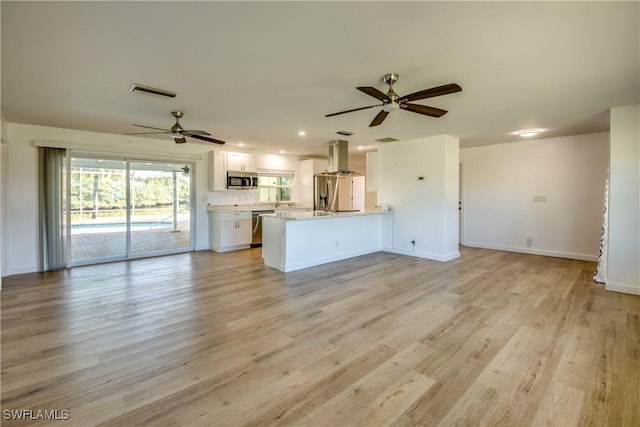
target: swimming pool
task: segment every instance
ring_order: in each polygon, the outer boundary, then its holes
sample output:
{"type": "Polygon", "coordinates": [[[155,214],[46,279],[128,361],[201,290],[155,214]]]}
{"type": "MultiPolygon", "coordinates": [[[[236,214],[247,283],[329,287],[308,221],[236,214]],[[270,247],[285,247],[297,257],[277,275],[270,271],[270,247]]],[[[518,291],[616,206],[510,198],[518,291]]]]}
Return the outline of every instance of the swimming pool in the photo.
{"type": "MultiPolygon", "coordinates": [[[[126,223],[86,223],[84,224],[71,224],[72,234],[99,233],[126,232],[126,223]]],[[[143,231],[164,229],[172,227],[172,222],[135,222],[131,223],[131,231],[143,231]]]]}

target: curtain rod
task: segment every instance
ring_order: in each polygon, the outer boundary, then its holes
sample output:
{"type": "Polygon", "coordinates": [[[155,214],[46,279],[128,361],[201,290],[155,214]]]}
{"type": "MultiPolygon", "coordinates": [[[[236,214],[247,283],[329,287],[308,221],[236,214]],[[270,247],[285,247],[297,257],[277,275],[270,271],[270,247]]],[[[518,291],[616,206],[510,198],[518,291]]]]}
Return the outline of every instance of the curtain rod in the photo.
{"type": "Polygon", "coordinates": [[[79,143],[39,140],[33,140],[33,146],[38,147],[62,148],[81,153],[94,154],[100,154],[112,156],[116,155],[121,157],[134,156],[140,158],[154,160],[185,160],[194,161],[203,159],[202,154],[189,154],[155,150],[152,154],[145,150],[129,149],[122,147],[114,147],[113,151],[102,147],[92,147],[79,143]]]}

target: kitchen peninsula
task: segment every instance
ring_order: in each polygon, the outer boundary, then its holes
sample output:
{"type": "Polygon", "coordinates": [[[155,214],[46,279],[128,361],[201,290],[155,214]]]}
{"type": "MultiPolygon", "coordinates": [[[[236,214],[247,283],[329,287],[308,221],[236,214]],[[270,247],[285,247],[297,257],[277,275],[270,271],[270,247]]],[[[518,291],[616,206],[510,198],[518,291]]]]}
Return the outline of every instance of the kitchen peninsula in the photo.
{"type": "Polygon", "coordinates": [[[393,212],[375,210],[359,212],[326,212],[322,211],[300,212],[282,212],[263,216],[263,254],[265,265],[275,268],[283,272],[288,272],[375,252],[392,247],[393,223],[393,212]]]}

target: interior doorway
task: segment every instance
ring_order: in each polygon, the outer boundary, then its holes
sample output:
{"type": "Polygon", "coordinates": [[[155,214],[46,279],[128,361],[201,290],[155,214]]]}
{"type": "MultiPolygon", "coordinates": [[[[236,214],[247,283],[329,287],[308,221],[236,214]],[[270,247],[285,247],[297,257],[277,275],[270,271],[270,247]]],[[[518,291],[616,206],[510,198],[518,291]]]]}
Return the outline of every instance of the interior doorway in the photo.
{"type": "Polygon", "coordinates": [[[464,239],[463,232],[464,228],[463,201],[463,179],[464,175],[463,168],[463,164],[459,164],[459,185],[458,202],[459,236],[459,246],[463,243],[464,239]]]}

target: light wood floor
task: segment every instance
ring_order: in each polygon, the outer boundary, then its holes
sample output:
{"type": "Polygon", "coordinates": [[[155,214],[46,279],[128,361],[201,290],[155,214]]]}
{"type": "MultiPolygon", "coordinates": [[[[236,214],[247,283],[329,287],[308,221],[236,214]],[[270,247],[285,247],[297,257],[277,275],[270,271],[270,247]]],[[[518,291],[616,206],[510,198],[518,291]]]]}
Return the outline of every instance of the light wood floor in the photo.
{"type": "MultiPolygon", "coordinates": [[[[49,422],[56,426],[200,425],[204,426],[269,425],[324,426],[504,425],[509,426],[640,426],[640,297],[606,292],[591,280],[595,263],[468,248],[462,248],[462,258],[445,264],[383,252],[284,275],[262,265],[259,249],[223,254],[203,252],[77,268],[67,271],[5,278],[2,294],[2,409],[69,410],[70,420],[49,422]]],[[[35,423],[2,420],[3,426],[35,423]]]]}

